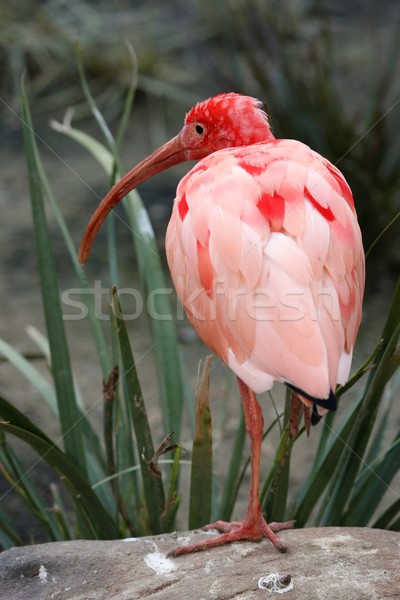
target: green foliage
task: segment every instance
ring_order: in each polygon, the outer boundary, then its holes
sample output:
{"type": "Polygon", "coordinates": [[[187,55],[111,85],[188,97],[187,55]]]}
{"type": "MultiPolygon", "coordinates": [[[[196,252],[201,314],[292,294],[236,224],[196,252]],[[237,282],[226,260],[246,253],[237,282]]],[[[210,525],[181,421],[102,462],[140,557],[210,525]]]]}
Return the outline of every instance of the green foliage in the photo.
{"type": "MultiPolygon", "coordinates": [[[[31,0],[21,0],[17,3],[9,0],[2,3],[2,18],[0,22],[0,76],[3,99],[10,105],[16,106],[18,102],[20,72],[27,69],[31,83],[30,87],[31,103],[34,113],[41,113],[71,105],[76,106],[78,118],[88,117],[88,107],[76,76],[75,45],[78,40],[82,43],[81,59],[98,104],[110,119],[117,118],[123,106],[125,90],[130,81],[130,58],[120,41],[125,40],[135,41],[141,73],[141,89],[149,89],[158,94],[163,93],[158,80],[163,73],[176,79],[177,71],[169,59],[182,53],[182,28],[177,29],[177,18],[170,6],[160,2],[157,7],[151,7],[146,3],[135,3],[134,8],[119,6],[104,0],[94,3],[84,0],[71,0],[67,3],[31,0]],[[154,50],[154,39],[158,40],[158,51],[154,50]]],[[[194,99],[193,95],[171,83],[168,94],[181,102],[184,97],[194,99]]],[[[178,0],[174,8],[179,12],[183,9],[178,0]]]]}
{"type": "Polygon", "coordinates": [[[140,463],[145,501],[150,528],[153,533],[161,533],[161,514],[165,506],[165,496],[162,482],[161,474],[154,469],[149,468],[149,462],[154,455],[154,448],[142,393],[128,336],[120,304],[117,297],[117,291],[114,287],[113,294],[112,309],[114,313],[115,325],[118,337],[123,369],[121,376],[125,379],[125,383],[129,396],[126,400],[130,403],[129,411],[132,416],[132,420],[138,447],[142,452],[140,463]]]}
{"type": "Polygon", "coordinates": [[[37,168],[37,153],[26,95],[23,88],[22,95],[22,118],[25,125],[23,129],[32,207],[33,223],[36,241],[36,248],[38,259],[43,305],[50,347],[54,377],[54,384],[62,433],[67,454],[84,474],[86,470],[85,456],[83,448],[82,425],[78,409],[73,382],[70,360],[59,297],[59,292],[54,261],[50,246],[50,241],[44,209],[44,205],[39,172],[37,168]]]}
{"type": "Polygon", "coordinates": [[[213,67],[210,71],[211,81],[224,90],[233,90],[256,96],[266,102],[275,135],[282,138],[299,139],[328,158],[343,171],[354,194],[365,245],[368,250],[385,226],[394,219],[390,229],[380,242],[379,249],[370,262],[369,285],[379,276],[383,258],[390,269],[398,265],[399,255],[393,246],[399,235],[400,197],[400,162],[398,150],[399,141],[400,105],[397,86],[400,61],[399,31],[400,25],[399,12],[387,7],[386,19],[378,25],[374,20],[378,15],[372,2],[363,15],[355,15],[356,8],[350,4],[342,7],[339,19],[328,3],[312,1],[273,0],[267,3],[256,0],[239,0],[216,5],[212,1],[199,2],[198,11],[205,38],[207,31],[210,39],[202,47],[203,53],[213,55],[213,67]],[[376,36],[373,43],[370,36],[372,22],[376,36]]]}
{"type": "MultiPolygon", "coordinates": [[[[0,340],[0,352],[35,387],[60,424],[61,439],[51,439],[44,430],[33,423],[5,398],[0,398],[0,472],[19,496],[33,519],[43,526],[48,541],[80,537],[102,539],[171,531],[180,502],[180,469],[186,465],[180,445],[170,444],[170,432],[175,431],[179,441],[186,388],[174,321],[150,319],[149,330],[155,343],[160,408],[165,436],[161,443],[156,443],[148,421],[145,391],[141,387],[117,289],[111,291],[109,342],[97,318],[85,271],[76,258],[76,249],[41,163],[36,146],[26,93],[22,86],[22,104],[26,153],[47,339],[31,327],[30,335],[49,363],[51,379],[50,384],[35,366],[4,340],[0,340]],[[88,311],[88,320],[104,382],[103,432],[96,431],[89,419],[70,365],[69,352],[59,300],[58,278],[53,259],[44,207],[45,198],[51,207],[64,240],[88,311]],[[59,484],[51,486],[51,509],[43,499],[41,492],[20,460],[12,442],[13,438],[22,439],[59,477],[59,484]],[[168,451],[175,454],[169,459],[160,458],[168,451]]],[[[376,526],[399,529],[400,505],[388,492],[400,468],[400,431],[388,442],[387,431],[398,386],[400,314],[400,288],[398,284],[381,338],[370,358],[337,393],[340,398],[354,394],[355,384],[364,389],[346,412],[342,400],[337,413],[330,413],[312,433],[320,437],[319,447],[310,473],[299,490],[290,490],[291,454],[304,430],[294,439],[290,438],[288,426],[289,396],[283,414],[278,414],[263,436],[269,437],[273,429],[279,429],[280,437],[271,469],[262,487],[261,499],[269,520],[295,518],[299,527],[309,524],[376,526]]],[[[240,418],[231,453],[227,458],[227,476],[222,491],[214,485],[211,413],[209,403],[209,360],[198,382],[196,429],[192,456],[189,525],[195,527],[209,521],[212,511],[217,518],[230,519],[249,461],[245,441],[244,419],[240,418]]],[[[145,294],[167,287],[153,232],[140,196],[134,192],[123,202],[132,232],[135,255],[145,294]]],[[[55,125],[59,132],[72,138],[91,153],[113,181],[121,171],[119,147],[134,91],[134,76],[127,97],[120,130],[115,141],[91,94],[81,67],[81,78],[89,104],[104,138],[104,144],[67,123],[55,125]]],[[[25,543],[9,516],[0,509],[0,544],[4,547],[25,543]]],[[[119,279],[113,225],[109,230],[109,260],[113,281],[119,279]]],[[[167,295],[162,293],[155,312],[162,315],[172,315],[167,295]]]]}
{"type": "MultiPolygon", "coordinates": [[[[113,347],[111,352],[96,315],[93,298],[84,292],[90,287],[84,271],[76,259],[77,252],[39,159],[25,89],[22,85],[22,107],[25,141],[43,304],[49,343],[32,327],[30,334],[48,359],[52,384],[24,357],[4,340],[0,340],[0,352],[36,387],[59,421],[62,436],[58,441],[52,440],[5,399],[0,399],[1,433],[0,457],[3,473],[35,518],[45,526],[49,539],[68,539],[72,537],[107,538],[128,534],[158,533],[172,527],[180,499],[178,494],[177,457],[169,474],[168,495],[165,499],[162,475],[154,459],[155,451],[131,348],[115,288],[110,312],[111,318],[113,347]],[[71,258],[88,312],[89,321],[104,378],[104,445],[88,419],[72,374],[59,299],[59,291],[45,214],[43,189],[52,207],[71,258]],[[18,437],[30,446],[61,477],[74,505],[72,517],[71,510],[63,511],[62,494],[53,493],[54,506],[51,511],[44,505],[24,469],[19,463],[5,433],[18,437]],[[112,355],[121,364],[119,369],[112,368],[112,355]],[[139,467],[141,471],[141,483],[136,472],[139,467]],[[64,449],[57,447],[60,440],[64,449]]],[[[159,364],[160,390],[167,427],[172,415],[176,431],[180,430],[182,417],[183,383],[174,324],[170,321],[161,331],[155,327],[157,346],[169,355],[168,366],[172,369],[173,377],[159,364]]],[[[148,222],[145,233],[147,244],[135,247],[148,293],[165,285],[160,260],[155,250],[154,235],[148,222]]],[[[112,149],[112,153],[94,139],[72,130],[67,132],[89,149],[110,174],[118,160],[117,147],[101,117],[102,128],[112,149]]],[[[134,234],[142,240],[144,207],[136,193],[126,204],[134,234]]],[[[20,542],[5,514],[0,526],[3,546],[20,542]]],[[[172,313],[164,294],[157,309],[161,315],[172,313]]],[[[93,99],[89,98],[94,114],[99,115],[93,99]]],[[[127,107],[132,99],[132,88],[128,94],[127,107]]]]}
{"type": "Polygon", "coordinates": [[[22,0],[17,4],[7,0],[4,5],[0,27],[0,79],[3,83],[2,96],[8,104],[17,105],[19,72],[26,67],[31,80],[31,96],[36,110],[43,111],[74,104],[78,115],[87,115],[88,107],[76,76],[74,47],[78,38],[82,42],[81,58],[98,104],[111,120],[120,113],[130,64],[129,57],[120,43],[121,39],[134,41],[140,70],[139,89],[149,95],[149,104],[162,97],[179,103],[179,113],[197,100],[222,91],[240,91],[260,98],[267,103],[276,136],[302,140],[326,156],[343,171],[354,193],[367,251],[373,245],[385,226],[392,224],[375,249],[370,260],[368,286],[380,281],[386,270],[396,272],[400,259],[397,245],[400,223],[400,186],[398,77],[400,57],[399,35],[400,21],[393,2],[381,6],[371,2],[361,9],[349,2],[336,10],[334,3],[314,0],[221,0],[217,5],[209,0],[193,0],[189,10],[184,0],[175,0],[115,7],[113,3],[102,1],[94,4],[84,0],[65,2],[41,2],[22,0]]]}
{"type": "Polygon", "coordinates": [[[200,377],[196,397],[196,427],[193,444],[191,478],[190,493],[189,528],[194,529],[210,523],[211,519],[212,477],[212,441],[211,412],[209,402],[210,373],[212,356],[208,356],[205,360],[204,366],[200,377]]]}

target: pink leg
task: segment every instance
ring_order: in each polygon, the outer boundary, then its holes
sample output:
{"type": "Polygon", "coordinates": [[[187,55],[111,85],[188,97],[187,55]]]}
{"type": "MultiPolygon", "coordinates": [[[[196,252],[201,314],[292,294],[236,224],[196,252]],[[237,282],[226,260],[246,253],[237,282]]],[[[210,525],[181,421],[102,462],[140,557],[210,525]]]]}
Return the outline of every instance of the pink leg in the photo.
{"type": "Polygon", "coordinates": [[[259,479],[261,444],[263,433],[263,417],[261,408],[254,394],[242,380],[238,378],[239,389],[241,394],[247,432],[250,439],[251,461],[251,471],[250,486],[247,510],[243,522],[230,522],[218,521],[204,527],[203,530],[217,529],[223,532],[221,535],[198,542],[175,550],[171,554],[175,556],[186,554],[240,540],[248,540],[257,541],[264,537],[268,538],[280,552],[286,552],[287,548],[275,533],[293,527],[294,521],[267,524],[262,514],[259,499],[259,479]]]}

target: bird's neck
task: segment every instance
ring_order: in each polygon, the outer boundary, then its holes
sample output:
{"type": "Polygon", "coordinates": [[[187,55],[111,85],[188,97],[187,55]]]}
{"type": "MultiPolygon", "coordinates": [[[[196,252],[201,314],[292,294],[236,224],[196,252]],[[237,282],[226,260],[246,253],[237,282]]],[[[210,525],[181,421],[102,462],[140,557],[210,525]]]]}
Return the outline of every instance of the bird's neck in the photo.
{"type": "Polygon", "coordinates": [[[253,119],[248,125],[242,124],[240,132],[240,137],[237,144],[239,146],[245,146],[262,143],[267,143],[276,139],[275,138],[272,132],[266,115],[260,111],[260,118],[256,120],[253,119]]]}

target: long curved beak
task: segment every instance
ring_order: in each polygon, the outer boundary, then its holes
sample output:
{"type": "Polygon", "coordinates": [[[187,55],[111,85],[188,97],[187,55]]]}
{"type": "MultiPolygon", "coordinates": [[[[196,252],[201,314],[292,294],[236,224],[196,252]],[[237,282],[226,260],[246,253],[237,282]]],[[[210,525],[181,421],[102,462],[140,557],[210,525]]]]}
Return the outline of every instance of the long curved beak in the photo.
{"type": "Polygon", "coordinates": [[[78,257],[81,264],[86,262],[90,254],[93,243],[99,229],[109,213],[118,202],[126,196],[129,192],[154,175],[172,166],[191,159],[190,151],[184,146],[180,140],[180,136],[177,135],[154,152],[136,166],[119,180],[103,199],[91,218],[81,241],[78,257]]]}

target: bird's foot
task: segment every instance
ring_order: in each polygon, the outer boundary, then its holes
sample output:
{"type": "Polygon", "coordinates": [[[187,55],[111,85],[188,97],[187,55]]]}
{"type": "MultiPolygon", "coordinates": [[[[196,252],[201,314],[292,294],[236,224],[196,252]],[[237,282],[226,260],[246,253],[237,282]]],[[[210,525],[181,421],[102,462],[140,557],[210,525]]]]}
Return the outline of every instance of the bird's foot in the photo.
{"type": "Polygon", "coordinates": [[[264,537],[268,538],[279,551],[283,553],[287,552],[287,548],[284,543],[280,540],[276,533],[282,530],[294,528],[294,521],[283,522],[281,523],[273,522],[268,524],[261,515],[258,519],[252,523],[246,521],[240,522],[230,522],[220,521],[204,526],[203,530],[207,531],[215,529],[223,533],[215,537],[208,538],[187,546],[179,547],[169,554],[173,556],[178,556],[195,552],[243,540],[258,541],[264,537]]]}

